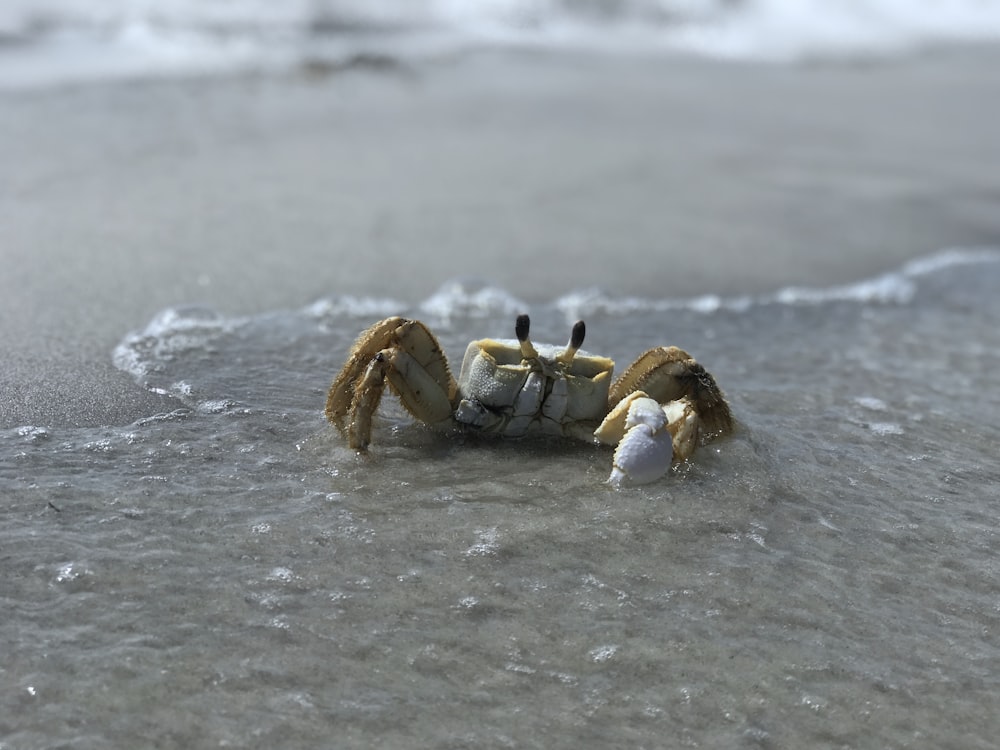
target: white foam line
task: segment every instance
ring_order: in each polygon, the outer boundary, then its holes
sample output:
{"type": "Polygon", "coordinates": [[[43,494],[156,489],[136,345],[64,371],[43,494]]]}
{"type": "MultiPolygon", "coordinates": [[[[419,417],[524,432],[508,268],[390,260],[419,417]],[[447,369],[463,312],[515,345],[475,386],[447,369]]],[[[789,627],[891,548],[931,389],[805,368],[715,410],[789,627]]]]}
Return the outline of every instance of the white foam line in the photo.
{"type": "Polygon", "coordinates": [[[908,262],[901,269],[854,283],[829,287],[785,287],[772,294],[755,297],[744,296],[729,298],[707,295],[687,299],[653,300],[634,297],[615,298],[598,289],[587,289],[569,293],[556,300],[555,307],[566,315],[568,322],[590,314],[627,315],[638,311],[667,312],[680,309],[709,314],[719,311],[743,312],[753,306],[777,304],[795,306],[815,305],[838,301],[884,304],[906,304],[912,300],[917,288],[916,279],[957,266],[1000,262],[1000,249],[984,247],[955,247],[908,262]]]}
{"type": "Polygon", "coordinates": [[[301,312],[310,317],[319,319],[339,316],[362,317],[388,316],[403,310],[406,306],[401,302],[390,298],[358,297],[351,295],[336,295],[322,298],[303,308],[301,312]]]}
{"type": "Polygon", "coordinates": [[[836,60],[902,55],[926,45],[1000,42],[1000,3],[989,0],[605,0],[572,3],[564,0],[490,0],[475,2],[452,0],[370,0],[366,3],[329,0],[5,0],[0,3],[0,37],[19,42],[0,46],[0,89],[28,89],[64,83],[287,71],[317,57],[342,61],[360,53],[390,54],[414,63],[469,48],[530,48],[630,54],[687,53],[718,59],[783,63],[817,58],[836,60]]]}
{"type": "Polygon", "coordinates": [[[495,314],[514,315],[528,309],[527,303],[515,297],[505,290],[498,287],[473,281],[456,280],[445,284],[433,295],[419,305],[419,310],[424,314],[433,316],[445,320],[458,316],[483,317],[495,314]]]}
{"type": "Polygon", "coordinates": [[[1000,262],[1000,252],[997,248],[981,247],[956,247],[946,249],[932,255],[913,260],[904,265],[902,273],[909,277],[918,277],[928,275],[950,267],[965,265],[993,263],[1000,262]]]}

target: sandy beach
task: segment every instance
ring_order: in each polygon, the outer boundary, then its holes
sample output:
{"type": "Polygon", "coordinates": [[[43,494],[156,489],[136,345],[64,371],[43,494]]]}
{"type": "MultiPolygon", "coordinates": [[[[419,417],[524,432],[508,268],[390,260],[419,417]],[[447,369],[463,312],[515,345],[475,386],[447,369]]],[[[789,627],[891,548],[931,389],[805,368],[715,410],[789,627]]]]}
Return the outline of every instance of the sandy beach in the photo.
{"type": "Polygon", "coordinates": [[[366,294],[411,301],[423,299],[450,278],[481,278],[530,301],[596,285],[620,295],[652,297],[765,292],[787,286],[848,283],[945,246],[1000,243],[1000,143],[994,126],[1000,94],[996,49],[973,49],[870,64],[800,66],[736,66],[683,59],[485,53],[413,69],[401,67],[303,71],[300,76],[128,84],[3,94],[0,100],[0,251],[4,260],[0,283],[0,426],[124,424],[170,407],[111,366],[111,348],[167,306],[202,304],[230,314],[299,307],[327,294],[366,294]]]}
{"type": "MultiPolygon", "coordinates": [[[[0,519],[4,572],[0,588],[0,746],[23,748],[519,747],[955,748],[993,750],[1000,728],[1000,625],[996,509],[1000,406],[993,394],[1000,357],[999,48],[927,49],[881,61],[853,53],[836,63],[734,64],[622,51],[476,47],[477,53],[379,57],[312,59],[314,45],[370,41],[366,30],[315,33],[316,14],[302,17],[294,72],[189,79],[163,68],[139,81],[0,92],[0,519]],[[510,335],[515,314],[528,311],[535,343],[561,343],[578,318],[587,321],[585,349],[614,359],[618,373],[649,348],[672,343],[692,353],[727,395],[736,427],[677,464],[659,452],[658,480],[617,490],[606,481],[618,460],[611,448],[573,439],[594,426],[560,405],[562,364],[547,364],[509,409],[492,407],[500,425],[537,392],[536,436],[509,440],[456,423],[420,424],[390,395],[374,414],[371,450],[359,455],[322,416],[326,389],[357,333],[376,318],[402,313],[425,319],[454,367],[472,339],[510,335]],[[492,285],[483,305],[459,283],[459,278],[492,285]]],[[[91,45],[136,66],[176,47],[177,29],[212,31],[209,52],[231,49],[215,25],[157,26],[160,13],[271,8],[266,2],[157,3],[135,53],[134,4],[123,2],[117,38],[92,24],[91,45]]],[[[754,37],[776,9],[802,39],[852,4],[719,3],[754,37]]],[[[65,50],[64,35],[40,33],[20,57],[65,50]]],[[[611,1],[551,7],[618,10],[611,1]]],[[[483,400],[464,382],[465,410],[483,400]]],[[[20,55],[0,39],[0,62],[20,55]]]]}

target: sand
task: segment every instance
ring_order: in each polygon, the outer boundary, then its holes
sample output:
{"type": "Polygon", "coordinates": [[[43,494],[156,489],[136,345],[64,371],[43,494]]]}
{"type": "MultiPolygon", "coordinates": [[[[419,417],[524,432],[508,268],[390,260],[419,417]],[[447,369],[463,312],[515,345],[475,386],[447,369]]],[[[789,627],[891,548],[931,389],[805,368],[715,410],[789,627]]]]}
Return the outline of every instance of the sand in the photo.
{"type": "Polygon", "coordinates": [[[113,368],[110,355],[116,343],[169,305],[204,304],[230,314],[301,306],[328,294],[378,295],[416,303],[456,276],[485,279],[528,301],[545,300],[574,289],[599,286],[614,294],[660,297],[767,292],[788,285],[827,286],[862,278],[951,245],[1000,245],[1000,144],[995,125],[1000,107],[1000,51],[968,48],[895,61],[848,65],[736,66],[685,59],[485,53],[421,67],[308,72],[289,76],[125,84],[0,95],[0,321],[0,427],[124,424],[173,407],[113,368]]]}

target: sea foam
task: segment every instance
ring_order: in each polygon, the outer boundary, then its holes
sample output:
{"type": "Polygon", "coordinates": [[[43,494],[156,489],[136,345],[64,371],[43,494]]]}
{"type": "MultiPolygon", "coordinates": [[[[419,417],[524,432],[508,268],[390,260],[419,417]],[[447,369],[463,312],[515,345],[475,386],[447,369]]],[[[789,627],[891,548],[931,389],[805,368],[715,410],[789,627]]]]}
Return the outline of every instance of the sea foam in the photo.
{"type": "Polygon", "coordinates": [[[311,64],[336,65],[371,54],[412,63],[477,49],[513,48],[590,50],[605,53],[689,53],[728,60],[790,62],[808,59],[848,59],[897,55],[926,45],[1000,41],[1000,4],[975,0],[869,0],[863,3],[846,0],[599,0],[579,4],[552,0],[494,0],[484,3],[460,3],[449,0],[382,0],[370,3],[318,0],[275,3],[259,0],[164,0],[154,3],[112,0],[86,4],[77,0],[6,0],[0,8],[0,88],[31,88],[69,82],[281,71],[311,64]]]}

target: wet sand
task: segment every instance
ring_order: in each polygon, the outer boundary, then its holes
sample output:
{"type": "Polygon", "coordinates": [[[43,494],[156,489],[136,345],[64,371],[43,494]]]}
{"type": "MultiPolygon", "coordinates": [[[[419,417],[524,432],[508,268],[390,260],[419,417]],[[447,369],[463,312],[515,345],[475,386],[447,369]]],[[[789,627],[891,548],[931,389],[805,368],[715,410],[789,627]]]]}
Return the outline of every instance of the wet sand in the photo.
{"type": "Polygon", "coordinates": [[[413,69],[306,71],[301,76],[135,84],[0,95],[0,250],[4,262],[0,282],[0,427],[121,424],[173,407],[168,401],[143,391],[110,364],[114,344],[168,305],[205,304],[230,314],[299,306],[330,294],[380,295],[416,303],[456,276],[482,278],[528,301],[548,299],[576,288],[600,286],[615,294],[661,297],[767,292],[786,285],[826,286],[860,279],[948,245],[1000,244],[1000,141],[994,130],[1000,104],[999,51],[978,49],[930,54],[917,59],[849,66],[733,66],[691,60],[484,54],[413,69]]]}

